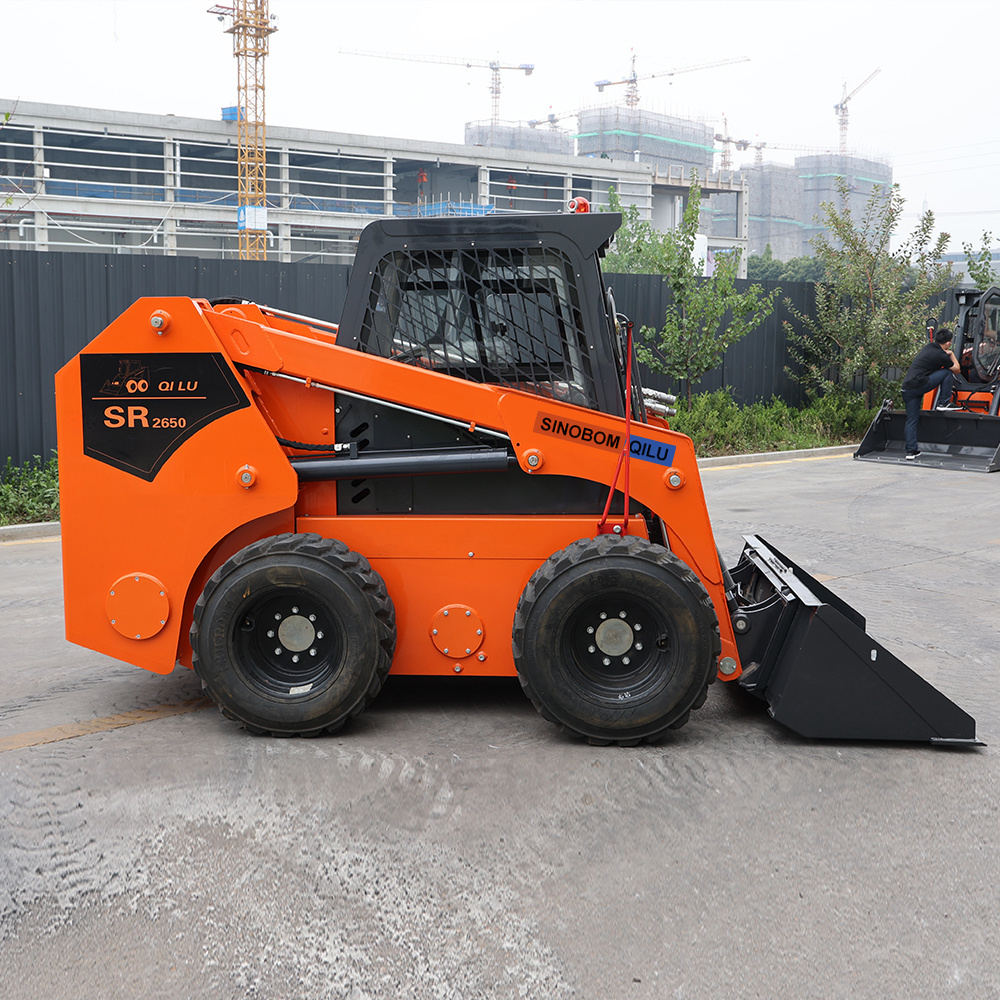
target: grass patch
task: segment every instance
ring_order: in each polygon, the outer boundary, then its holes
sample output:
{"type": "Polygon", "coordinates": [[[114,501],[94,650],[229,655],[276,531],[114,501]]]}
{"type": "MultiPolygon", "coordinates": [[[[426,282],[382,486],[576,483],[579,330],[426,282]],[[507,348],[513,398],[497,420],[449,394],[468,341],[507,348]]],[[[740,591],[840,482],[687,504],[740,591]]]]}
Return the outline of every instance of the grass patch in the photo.
{"type": "Polygon", "coordinates": [[[7,458],[5,466],[0,471],[0,526],[53,521],[59,521],[58,463],[55,452],[46,463],[38,456],[20,466],[15,466],[11,458],[7,458]]]}
{"type": "Polygon", "coordinates": [[[854,400],[830,397],[814,400],[807,407],[795,409],[776,397],[767,403],[756,403],[742,407],[736,404],[727,388],[693,397],[690,409],[681,404],[678,414],[670,420],[671,428],[692,437],[698,457],[706,457],[825,447],[859,442],[877,411],[867,409],[854,400]]]}

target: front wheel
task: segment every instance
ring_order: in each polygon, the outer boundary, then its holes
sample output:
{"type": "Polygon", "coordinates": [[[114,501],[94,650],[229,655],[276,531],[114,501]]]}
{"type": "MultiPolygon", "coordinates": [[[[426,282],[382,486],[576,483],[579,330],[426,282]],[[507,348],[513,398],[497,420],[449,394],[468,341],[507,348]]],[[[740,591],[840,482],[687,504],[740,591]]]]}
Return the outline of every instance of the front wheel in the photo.
{"type": "Polygon", "coordinates": [[[359,712],[376,696],[390,669],[396,638],[394,609],[382,579],[363,557],[342,543],[313,534],[285,534],[252,543],[227,561],[211,578],[195,607],[191,635],[194,668],[223,714],[252,731],[288,735],[333,731],[359,712]]]}
{"type": "Polygon", "coordinates": [[[550,557],[533,575],[520,598],[513,626],[513,653],[522,687],[545,719],[594,743],[633,745],[685,724],[691,711],[705,702],[708,685],[715,679],[721,647],[719,628],[712,602],[696,574],[667,549],[641,538],[606,535],[577,541],[550,557]]]}

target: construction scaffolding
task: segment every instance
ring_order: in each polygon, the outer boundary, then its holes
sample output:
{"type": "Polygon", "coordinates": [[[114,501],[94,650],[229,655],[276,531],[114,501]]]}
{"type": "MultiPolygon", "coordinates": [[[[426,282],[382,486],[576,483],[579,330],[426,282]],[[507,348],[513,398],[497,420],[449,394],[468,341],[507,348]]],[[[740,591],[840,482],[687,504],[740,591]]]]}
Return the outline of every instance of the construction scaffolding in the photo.
{"type": "MultiPolygon", "coordinates": [[[[841,205],[838,178],[845,178],[849,189],[848,206],[854,214],[859,214],[877,186],[887,192],[892,183],[892,168],[882,161],[830,153],[795,157],[794,165],[763,162],[745,163],[741,169],[747,181],[750,194],[748,236],[748,253],[761,254],[769,244],[774,258],[783,261],[814,254],[811,238],[828,229],[822,222],[824,203],[841,205]]],[[[714,194],[709,201],[709,208],[702,216],[709,220],[709,236],[730,237],[736,228],[736,197],[728,194],[714,194]]]]}
{"type": "Polygon", "coordinates": [[[561,155],[573,155],[575,151],[575,141],[572,135],[562,130],[543,125],[533,127],[523,122],[502,122],[495,124],[490,121],[477,121],[465,123],[465,144],[471,146],[487,146],[508,151],[521,151],[537,153],[549,153],[561,155]]]}
{"type": "Polygon", "coordinates": [[[715,152],[714,130],[706,124],[636,108],[607,106],[581,110],[578,115],[577,143],[579,155],[631,160],[654,164],[665,173],[673,165],[697,171],[702,179],[708,176],[715,152]]]}

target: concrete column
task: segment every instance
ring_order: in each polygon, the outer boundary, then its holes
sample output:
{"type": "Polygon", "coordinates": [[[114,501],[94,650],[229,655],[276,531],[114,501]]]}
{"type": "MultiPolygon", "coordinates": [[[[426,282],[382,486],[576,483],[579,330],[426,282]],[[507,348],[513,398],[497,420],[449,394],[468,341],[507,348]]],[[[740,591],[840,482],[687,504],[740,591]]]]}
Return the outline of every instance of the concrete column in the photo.
{"type": "Polygon", "coordinates": [[[164,164],[163,168],[164,184],[164,201],[169,204],[174,202],[178,180],[176,174],[175,142],[168,136],[163,142],[163,154],[164,164]]]}
{"type": "Polygon", "coordinates": [[[384,166],[384,214],[391,217],[393,215],[394,195],[394,162],[392,157],[387,157],[384,166]]]}
{"type": "Polygon", "coordinates": [[[291,262],[291,228],[290,223],[284,222],[279,222],[277,226],[278,240],[278,258],[280,262],[291,262]]]}
{"type": "Polygon", "coordinates": [[[287,147],[283,147],[280,151],[279,156],[279,204],[281,209],[286,210],[290,207],[290,177],[289,154],[287,147]]]}
{"type": "MultiPolygon", "coordinates": [[[[46,168],[45,164],[43,130],[36,127],[33,131],[33,171],[36,199],[45,195],[46,168]]],[[[35,210],[33,214],[34,242],[34,249],[38,251],[48,251],[48,234],[47,215],[44,210],[35,210]]]]}
{"type": "Polygon", "coordinates": [[[481,206],[488,206],[490,202],[489,192],[490,188],[490,173],[488,165],[480,164],[477,169],[477,193],[476,191],[477,203],[481,206]]]}
{"type": "Polygon", "coordinates": [[[34,240],[34,245],[33,249],[37,251],[46,251],[49,249],[48,242],[48,235],[47,214],[43,211],[34,211],[33,216],[34,240]]]}
{"type": "Polygon", "coordinates": [[[742,241],[743,250],[737,277],[742,278],[747,278],[747,260],[749,253],[748,239],[749,227],[749,192],[745,180],[742,186],[736,193],[736,238],[742,241]]]}

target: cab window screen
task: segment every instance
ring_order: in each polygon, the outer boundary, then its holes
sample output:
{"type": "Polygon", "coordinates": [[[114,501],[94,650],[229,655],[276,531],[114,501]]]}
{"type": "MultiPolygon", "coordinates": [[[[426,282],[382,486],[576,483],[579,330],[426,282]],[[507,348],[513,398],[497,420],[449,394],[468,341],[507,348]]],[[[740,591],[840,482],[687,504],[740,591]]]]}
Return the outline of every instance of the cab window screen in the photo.
{"type": "Polygon", "coordinates": [[[404,363],[423,366],[475,381],[497,383],[593,407],[597,404],[574,273],[569,259],[556,248],[503,248],[490,250],[396,251],[381,259],[373,281],[361,339],[364,350],[404,363]]]}

